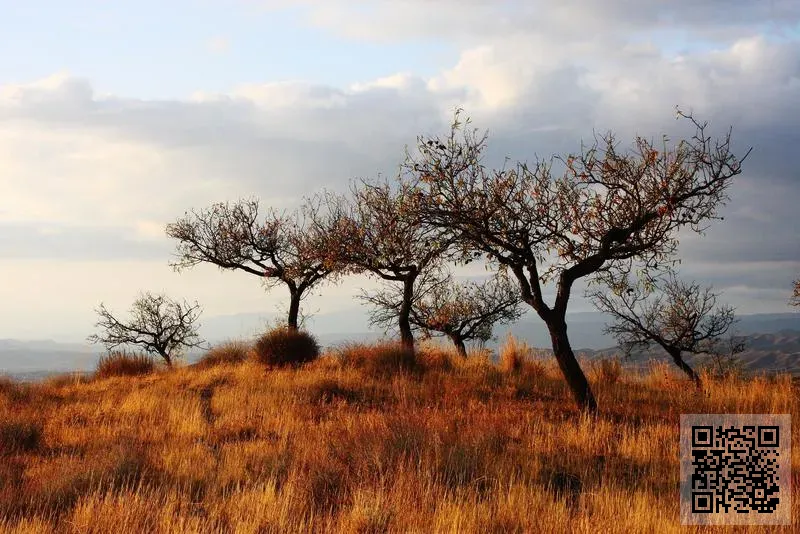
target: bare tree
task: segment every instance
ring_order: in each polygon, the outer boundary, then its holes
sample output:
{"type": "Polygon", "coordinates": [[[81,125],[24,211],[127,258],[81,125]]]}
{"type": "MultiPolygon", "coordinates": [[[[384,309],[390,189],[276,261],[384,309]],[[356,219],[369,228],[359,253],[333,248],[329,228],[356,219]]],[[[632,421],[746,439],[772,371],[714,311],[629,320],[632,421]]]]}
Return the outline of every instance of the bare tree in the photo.
{"type": "Polygon", "coordinates": [[[722,339],[735,322],[734,309],[729,306],[716,306],[717,295],[709,288],[702,288],[695,282],[688,283],[681,281],[671,271],[661,283],[634,283],[626,276],[618,280],[608,282],[613,292],[597,290],[589,294],[597,307],[614,318],[614,322],[606,328],[606,332],[614,336],[628,356],[635,348],[647,348],[654,343],[665,350],[680,369],[700,388],[702,379],[683,358],[684,353],[709,355],[720,367],[723,359],[744,351],[743,341],[732,336],[728,339],[722,339]]]}
{"type": "Polygon", "coordinates": [[[271,209],[261,223],[258,201],[252,199],[229,203],[217,203],[202,211],[193,211],[165,228],[167,235],[177,240],[177,261],[171,264],[177,270],[193,267],[202,263],[209,263],[225,270],[239,270],[261,278],[268,289],[282,283],[288,288],[290,296],[287,325],[297,331],[301,300],[321,281],[335,272],[335,265],[315,253],[320,249],[317,243],[326,229],[327,220],[315,212],[317,205],[306,204],[301,211],[286,216],[271,209]],[[307,224],[313,216],[316,225],[307,224]]]}
{"type": "MultiPolygon", "coordinates": [[[[473,340],[485,342],[491,339],[494,325],[499,322],[510,322],[519,318],[523,313],[518,289],[507,276],[499,274],[484,283],[471,282],[457,283],[449,272],[443,273],[431,271],[420,277],[420,284],[415,290],[409,319],[412,327],[422,331],[425,336],[444,335],[448,337],[462,356],[467,356],[466,342],[473,340]]],[[[372,315],[372,323],[385,326],[395,322],[402,306],[402,298],[396,286],[391,286],[382,291],[362,296],[376,307],[372,315]]]]}
{"type": "Polygon", "coordinates": [[[201,313],[200,304],[175,301],[161,294],[155,295],[148,292],[140,295],[134,302],[130,311],[131,317],[127,322],[123,322],[113,316],[102,303],[96,311],[100,317],[96,325],[104,331],[99,334],[93,334],[86,339],[93,343],[102,343],[108,351],[119,346],[136,345],[143,347],[147,352],[157,354],[163,358],[167,365],[171,366],[174,358],[180,356],[185,348],[202,347],[204,342],[198,335],[196,323],[201,313]]]}
{"type": "Polygon", "coordinates": [[[449,242],[443,238],[439,229],[423,223],[419,215],[419,196],[415,190],[402,184],[395,188],[385,181],[370,182],[361,180],[352,184],[350,197],[328,193],[321,197],[328,207],[328,218],[336,221],[335,230],[327,231],[328,241],[322,246],[336,258],[328,260],[345,267],[352,273],[369,273],[389,282],[400,285],[400,297],[395,317],[403,345],[410,350],[414,350],[414,338],[411,321],[411,312],[416,280],[429,269],[435,269],[449,249],[449,242]]]}
{"type": "Polygon", "coordinates": [[[578,154],[490,171],[481,163],[487,137],[467,128],[457,113],[448,137],[419,137],[416,153],[407,153],[403,178],[421,190],[424,220],[445,230],[460,244],[462,253],[482,253],[492,261],[508,268],[518,280],[522,299],[533,308],[548,327],[555,357],[579,407],[594,412],[597,408],[595,398],[569,343],[566,314],[573,284],[580,279],[601,272],[629,272],[636,261],[646,273],[672,258],[676,250],[678,229],[686,227],[701,233],[705,222],[716,217],[718,207],[727,200],[726,191],[747,155],[739,159],[730,151],[730,133],[714,142],[707,134],[707,125],[679,111],[678,115],[695,127],[694,136],[671,147],[665,136],[661,148],[638,136],[631,150],[621,152],[613,132],[595,138],[593,145],[583,146],[578,154]],[[555,281],[555,300],[551,305],[545,302],[543,285],[555,281]],[[557,176],[552,166],[559,165],[562,171],[557,176]]]}
{"type": "Polygon", "coordinates": [[[793,293],[792,297],[790,301],[790,305],[795,306],[800,306],[800,279],[793,281],[793,293]]]}

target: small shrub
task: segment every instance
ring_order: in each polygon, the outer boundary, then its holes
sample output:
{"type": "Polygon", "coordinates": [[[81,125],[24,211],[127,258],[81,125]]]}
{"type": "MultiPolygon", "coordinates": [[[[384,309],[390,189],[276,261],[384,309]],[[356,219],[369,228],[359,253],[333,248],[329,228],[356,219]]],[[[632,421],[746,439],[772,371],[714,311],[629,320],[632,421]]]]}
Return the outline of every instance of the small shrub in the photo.
{"type": "Polygon", "coordinates": [[[503,371],[509,373],[518,373],[522,368],[525,362],[531,358],[532,354],[532,350],[527,343],[518,340],[510,333],[500,348],[500,366],[503,371]]]}
{"type": "Polygon", "coordinates": [[[15,421],[0,421],[0,455],[21,452],[28,452],[36,450],[39,446],[41,442],[43,432],[43,428],[41,424],[33,421],[15,421]]]}
{"type": "Polygon", "coordinates": [[[228,341],[212,348],[202,356],[197,365],[204,367],[209,367],[222,364],[236,364],[241,363],[247,360],[252,349],[250,345],[243,341],[228,341]]]}
{"type": "Polygon", "coordinates": [[[320,348],[315,338],[307,332],[293,330],[285,327],[281,327],[272,330],[261,336],[255,343],[254,351],[257,358],[261,363],[272,366],[298,365],[315,360],[319,357],[320,348]]]}
{"type": "Polygon", "coordinates": [[[94,377],[100,379],[118,376],[137,376],[144,375],[154,372],[156,364],[152,358],[143,354],[129,353],[125,351],[116,351],[100,358],[94,377]]]}
{"type": "Polygon", "coordinates": [[[344,366],[358,368],[373,376],[386,376],[401,372],[408,372],[416,369],[417,360],[414,353],[399,343],[393,342],[386,342],[369,345],[361,344],[348,344],[340,348],[337,355],[344,366]]]}

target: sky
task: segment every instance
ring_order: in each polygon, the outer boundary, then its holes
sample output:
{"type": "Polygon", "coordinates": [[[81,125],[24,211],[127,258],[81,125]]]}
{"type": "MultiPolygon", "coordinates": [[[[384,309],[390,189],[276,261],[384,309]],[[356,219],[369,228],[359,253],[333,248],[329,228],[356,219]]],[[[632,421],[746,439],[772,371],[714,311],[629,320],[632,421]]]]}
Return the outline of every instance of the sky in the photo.
{"type": "MultiPolygon", "coordinates": [[[[711,123],[712,134],[723,134],[732,125],[735,151],[754,150],[730,190],[730,201],[704,236],[681,235],[681,275],[711,285],[740,313],[787,312],[792,280],[800,275],[800,172],[792,157],[800,143],[800,6],[796,0],[673,0],[669,2],[548,0],[534,1],[470,0],[259,0],[15,2],[0,0],[0,259],[0,338],[80,340],[92,332],[99,302],[122,315],[140,291],[149,290],[200,302],[205,316],[277,312],[288,300],[279,286],[267,294],[253,276],[204,265],[178,274],[170,268],[174,247],[163,228],[190,209],[256,195],[264,206],[292,209],[307,195],[324,188],[343,190],[352,178],[394,174],[416,135],[446,133],[454,109],[462,106],[476,127],[489,132],[489,164],[575,152],[595,132],[615,131],[627,143],[636,135],[679,138],[693,133],[674,118],[676,104],[711,123]]],[[[308,312],[333,313],[361,306],[354,296],[377,283],[360,277],[323,287],[305,303],[308,312]]],[[[569,311],[591,311],[577,290],[569,311]]],[[[458,272],[465,277],[490,274],[478,267],[458,272]]],[[[342,329],[364,330],[359,323],[342,329]]]]}

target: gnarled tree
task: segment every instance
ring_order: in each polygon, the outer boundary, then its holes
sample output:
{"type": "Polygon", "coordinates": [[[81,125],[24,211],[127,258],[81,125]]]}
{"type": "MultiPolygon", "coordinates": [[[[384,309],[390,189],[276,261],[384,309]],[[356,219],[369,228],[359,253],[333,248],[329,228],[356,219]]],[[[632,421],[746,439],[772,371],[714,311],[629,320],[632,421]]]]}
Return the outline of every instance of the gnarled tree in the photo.
{"type": "Polygon", "coordinates": [[[297,331],[301,300],[320,282],[336,270],[332,263],[316,254],[319,249],[318,243],[329,221],[315,211],[317,207],[309,203],[300,211],[287,216],[270,209],[262,221],[259,216],[258,200],[251,199],[230,203],[217,203],[204,210],[187,212],[185,216],[166,226],[167,235],[177,240],[177,260],[171,265],[177,270],[193,267],[202,263],[210,263],[224,270],[239,270],[261,278],[268,289],[282,283],[289,290],[290,298],[287,324],[290,329],[297,331]],[[315,225],[307,224],[313,216],[315,225]]]}
{"type": "Polygon", "coordinates": [[[414,350],[414,337],[410,319],[416,280],[425,272],[436,267],[449,248],[449,242],[443,238],[439,229],[423,223],[419,214],[419,196],[416,190],[403,184],[394,187],[388,182],[359,180],[351,186],[351,196],[336,195],[331,193],[321,196],[328,208],[325,216],[336,222],[335,229],[327,232],[328,240],[324,246],[328,254],[332,254],[336,257],[328,261],[344,266],[351,273],[369,273],[383,280],[399,285],[400,296],[396,317],[402,344],[410,350],[414,350]]]}
{"type": "MultiPolygon", "coordinates": [[[[456,282],[450,272],[442,273],[432,271],[428,276],[423,275],[414,293],[409,320],[413,328],[422,331],[425,336],[444,335],[448,337],[462,356],[467,356],[466,342],[473,340],[485,342],[491,339],[494,325],[498,323],[516,321],[523,313],[518,289],[507,275],[499,273],[487,282],[456,282]]],[[[363,298],[375,306],[372,316],[373,323],[384,326],[395,321],[402,307],[402,296],[394,285],[384,290],[370,294],[365,294],[363,298]]]]}
{"type": "Polygon", "coordinates": [[[487,137],[467,128],[457,114],[448,137],[419,137],[416,152],[407,154],[403,179],[421,190],[423,218],[427,223],[447,230],[465,253],[477,251],[509,269],[518,280],[522,299],[532,307],[548,327],[555,357],[579,407],[594,412],[597,404],[588,382],[571,348],[567,328],[566,313],[573,285],[581,278],[605,272],[628,272],[635,261],[646,272],[669,260],[676,251],[678,230],[687,227],[701,233],[704,222],[716,217],[718,207],[727,200],[726,192],[734,176],[740,174],[742,161],[730,151],[730,133],[714,142],[707,134],[707,125],[679,112],[696,129],[693,136],[670,147],[666,136],[661,147],[638,136],[630,150],[621,152],[613,132],[597,138],[577,154],[531,164],[523,163],[488,171],[481,161],[487,137]],[[555,282],[555,301],[545,302],[543,284],[555,282]],[[562,169],[557,173],[552,167],[558,163],[562,169]]]}
{"type": "Polygon", "coordinates": [[[716,306],[717,295],[709,288],[702,288],[695,282],[687,283],[677,278],[673,272],[655,283],[633,283],[627,275],[621,279],[607,282],[613,292],[595,291],[589,294],[596,306],[613,317],[615,322],[607,326],[606,331],[617,339],[625,353],[630,354],[635,348],[647,348],[654,343],[664,349],[678,367],[700,388],[702,384],[700,377],[684,359],[684,353],[710,355],[715,362],[744,350],[744,341],[731,336],[727,339],[722,339],[735,322],[734,309],[729,306],[716,306]]]}
{"type": "Polygon", "coordinates": [[[108,351],[119,346],[137,345],[143,347],[147,352],[157,354],[163,358],[168,366],[171,366],[174,358],[182,354],[183,349],[203,346],[204,341],[198,336],[196,323],[201,313],[199,304],[175,301],[161,294],[144,293],[135,300],[130,311],[131,318],[125,323],[113,316],[102,303],[96,311],[100,318],[96,325],[104,331],[99,334],[93,334],[86,339],[93,343],[102,343],[108,351]]]}

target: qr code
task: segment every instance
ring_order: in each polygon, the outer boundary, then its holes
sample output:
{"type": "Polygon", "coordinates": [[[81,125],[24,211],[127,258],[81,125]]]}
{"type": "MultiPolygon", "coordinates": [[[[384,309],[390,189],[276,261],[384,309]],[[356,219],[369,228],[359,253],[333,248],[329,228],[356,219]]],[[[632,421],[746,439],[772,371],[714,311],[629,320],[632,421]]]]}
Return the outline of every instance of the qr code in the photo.
{"type": "Polygon", "coordinates": [[[734,415],[701,414],[681,416],[681,524],[789,524],[791,520],[791,459],[790,455],[791,415],[734,415]]]}

